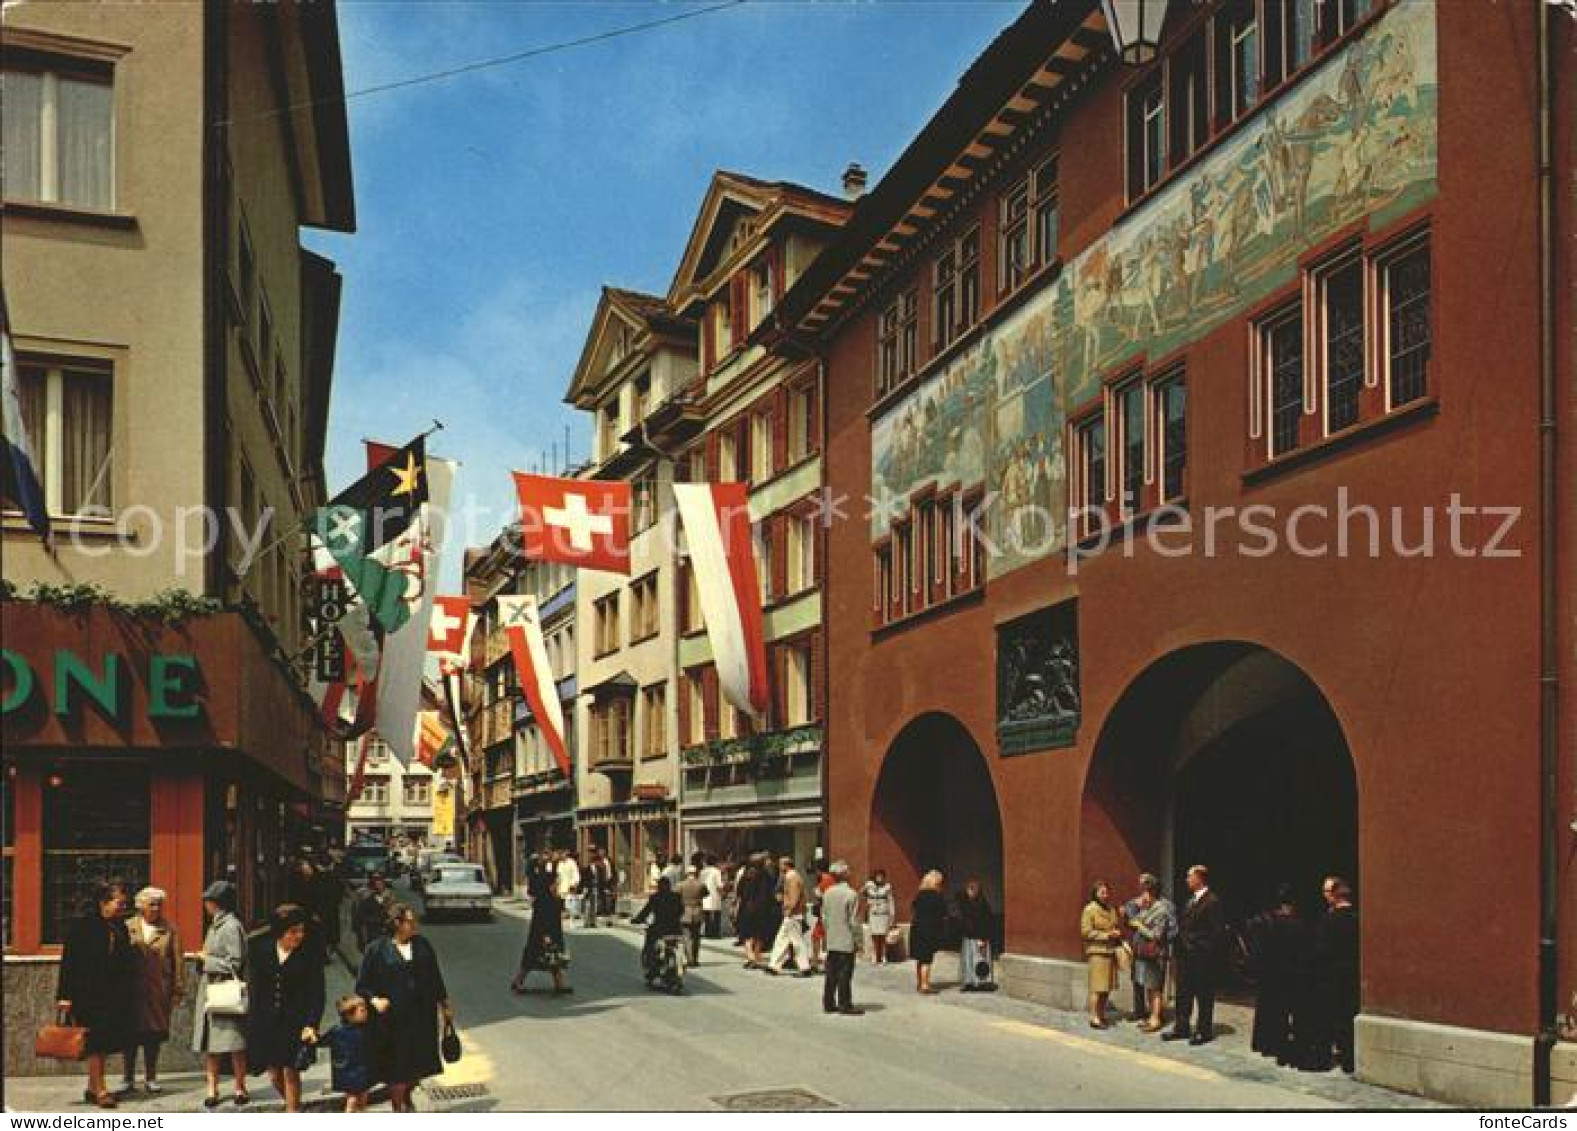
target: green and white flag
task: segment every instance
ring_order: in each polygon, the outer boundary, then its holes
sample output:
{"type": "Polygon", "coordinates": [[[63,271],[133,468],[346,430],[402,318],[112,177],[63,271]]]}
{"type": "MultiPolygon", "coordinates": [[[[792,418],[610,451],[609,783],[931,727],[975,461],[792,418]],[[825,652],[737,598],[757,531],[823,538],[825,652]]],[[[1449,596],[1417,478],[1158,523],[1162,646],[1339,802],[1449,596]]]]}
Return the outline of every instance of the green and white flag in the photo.
{"type": "Polygon", "coordinates": [[[339,503],[334,503],[315,511],[310,529],[341,569],[346,585],[361,599],[376,625],[386,634],[398,631],[412,617],[406,594],[410,583],[406,572],[379,560],[378,547],[369,545],[371,524],[368,511],[339,503]]]}

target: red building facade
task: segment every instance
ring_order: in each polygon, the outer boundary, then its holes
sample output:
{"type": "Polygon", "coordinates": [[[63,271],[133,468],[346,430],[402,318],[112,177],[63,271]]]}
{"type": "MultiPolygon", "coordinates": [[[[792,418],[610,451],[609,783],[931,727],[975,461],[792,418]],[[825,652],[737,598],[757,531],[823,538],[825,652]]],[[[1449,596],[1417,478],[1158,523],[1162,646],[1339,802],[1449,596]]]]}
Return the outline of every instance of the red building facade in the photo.
{"type": "MultiPolygon", "coordinates": [[[[785,303],[777,330],[825,359],[827,487],[850,515],[827,531],[830,851],[892,874],[906,898],[923,869],[944,868],[950,890],[976,875],[1001,908],[1009,991],[1072,1008],[1083,1000],[1078,911],[1097,877],[1128,891],[1140,870],[1157,871],[1175,894],[1188,864],[1205,862],[1235,918],[1253,914],[1285,880],[1312,911],[1323,875],[1355,880],[1363,919],[1359,1073],[1380,1083],[1472,1102],[1527,1103],[1540,1025],[1541,845],[1541,616],[1557,616],[1565,685],[1571,682],[1572,509],[1541,510],[1541,329],[1571,326],[1568,290],[1541,284],[1541,264],[1570,225],[1558,209],[1540,240],[1538,8],[1401,2],[1247,0],[1172,8],[1155,64],[1120,64],[1096,3],[1035,4],[985,52],[785,303]],[[1558,610],[1541,601],[1540,535],[1557,540],[1558,610]]],[[[1562,1005],[1575,989],[1570,693],[1560,703],[1555,898],[1563,907],[1554,970],[1562,1005]]],[[[1556,424],[1574,424],[1567,341],[1556,337],[1556,424]]],[[[1553,183],[1570,199],[1570,116],[1555,115],[1553,183]]],[[[1555,1053],[1556,1097],[1573,1088],[1572,1045],[1555,1053]]],[[[1551,55],[1570,48],[1570,28],[1556,20],[1551,55]]]]}

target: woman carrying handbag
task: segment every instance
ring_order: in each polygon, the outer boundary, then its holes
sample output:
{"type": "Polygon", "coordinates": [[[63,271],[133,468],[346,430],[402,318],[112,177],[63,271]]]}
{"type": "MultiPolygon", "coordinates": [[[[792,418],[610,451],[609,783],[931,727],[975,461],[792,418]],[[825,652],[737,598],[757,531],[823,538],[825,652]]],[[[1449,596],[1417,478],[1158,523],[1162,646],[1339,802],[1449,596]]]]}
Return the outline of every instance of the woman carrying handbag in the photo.
{"type": "Polygon", "coordinates": [[[245,985],[247,942],[245,931],[235,913],[236,891],[234,884],[221,880],[210,884],[203,892],[204,910],[212,918],[198,958],[201,964],[194,1013],[193,1051],[203,1055],[207,1089],[204,1107],[211,1109],[219,1106],[219,1079],[223,1060],[228,1057],[234,1082],[234,1103],[242,1107],[251,1100],[246,1087],[247,1065],[246,1042],[247,1008],[245,985]]]}
{"type": "Polygon", "coordinates": [[[106,1054],[122,1052],[135,1029],[134,967],[130,941],[124,921],[128,900],[124,886],[114,883],[98,883],[93,890],[93,909],[74,925],[64,944],[57,993],[56,1011],[87,1031],[81,1044],[89,1073],[84,1100],[105,1109],[117,1107],[117,1102],[106,1086],[105,1073],[106,1054]]]}

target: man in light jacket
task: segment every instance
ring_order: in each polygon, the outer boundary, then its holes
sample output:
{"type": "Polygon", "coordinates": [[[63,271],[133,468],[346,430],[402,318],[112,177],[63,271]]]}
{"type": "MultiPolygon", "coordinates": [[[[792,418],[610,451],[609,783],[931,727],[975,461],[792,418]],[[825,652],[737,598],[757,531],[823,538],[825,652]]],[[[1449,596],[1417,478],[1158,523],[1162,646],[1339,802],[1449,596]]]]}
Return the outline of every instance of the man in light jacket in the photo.
{"type": "Polygon", "coordinates": [[[722,914],[724,906],[724,881],[722,871],[719,867],[715,856],[707,855],[699,874],[706,893],[702,903],[703,916],[706,938],[717,939],[722,938],[722,914]]]}
{"type": "Polygon", "coordinates": [[[791,858],[785,856],[780,862],[780,898],[782,918],[768,962],[767,971],[772,974],[780,974],[791,953],[801,976],[809,976],[811,972],[804,918],[808,904],[804,881],[795,868],[791,858]]]}
{"type": "Polygon", "coordinates": [[[700,942],[703,919],[703,903],[705,895],[705,888],[694,866],[687,868],[685,876],[677,888],[683,905],[681,920],[685,935],[687,964],[692,967],[699,964],[700,942]]]}
{"type": "Polygon", "coordinates": [[[855,1007],[852,1000],[852,979],[858,945],[857,894],[848,881],[849,866],[841,860],[833,863],[827,871],[834,883],[822,894],[821,905],[827,953],[826,957],[823,996],[823,1012],[860,1016],[864,1011],[855,1007]]]}

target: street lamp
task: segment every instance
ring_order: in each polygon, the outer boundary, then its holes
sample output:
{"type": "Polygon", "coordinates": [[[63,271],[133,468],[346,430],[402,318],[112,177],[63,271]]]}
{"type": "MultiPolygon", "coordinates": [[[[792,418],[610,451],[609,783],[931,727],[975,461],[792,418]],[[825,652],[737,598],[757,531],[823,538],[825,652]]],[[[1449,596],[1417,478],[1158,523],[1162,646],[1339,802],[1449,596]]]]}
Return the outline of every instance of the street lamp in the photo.
{"type": "Polygon", "coordinates": [[[1134,65],[1146,64],[1156,57],[1160,35],[1169,0],[1102,0],[1102,5],[1114,44],[1124,62],[1134,65]]]}

